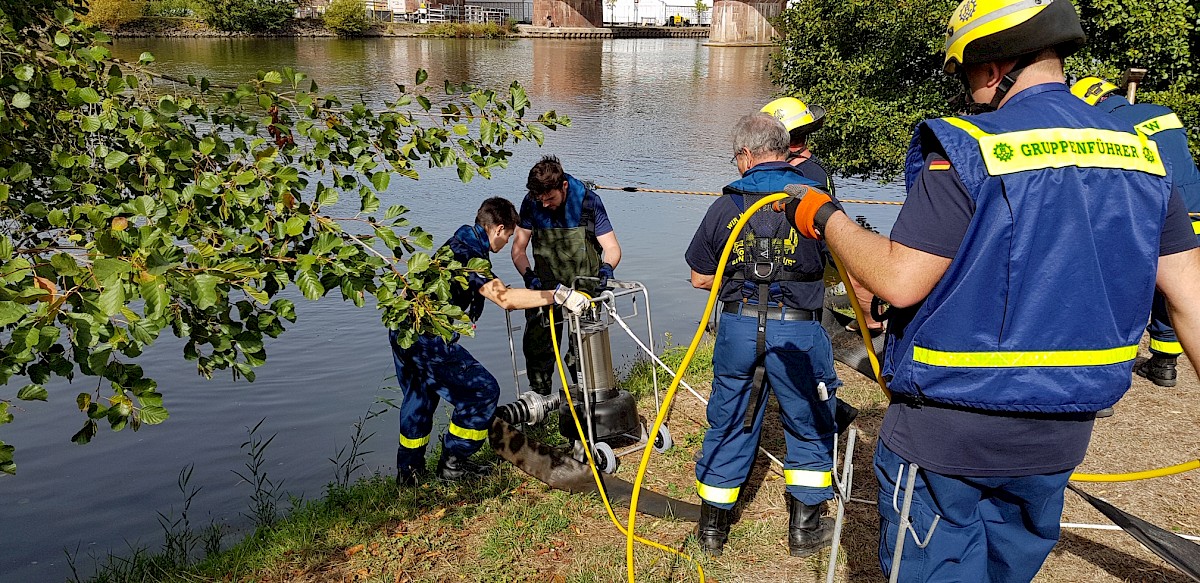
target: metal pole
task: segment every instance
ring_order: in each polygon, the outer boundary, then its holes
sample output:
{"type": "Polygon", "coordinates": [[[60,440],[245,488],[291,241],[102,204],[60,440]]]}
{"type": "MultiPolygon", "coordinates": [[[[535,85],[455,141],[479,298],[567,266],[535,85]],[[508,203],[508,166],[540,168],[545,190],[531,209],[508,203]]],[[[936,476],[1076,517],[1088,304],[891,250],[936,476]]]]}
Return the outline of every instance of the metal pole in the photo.
{"type": "Polygon", "coordinates": [[[846,505],[850,501],[853,473],[853,455],[856,439],[857,430],[851,427],[848,434],[847,445],[843,455],[843,469],[840,483],[837,486],[838,509],[835,521],[834,531],[828,568],[826,576],[826,583],[834,583],[841,534],[844,522],[846,505]]]}
{"type": "MultiPolygon", "coordinates": [[[[904,502],[899,510],[900,522],[898,526],[889,581],[891,583],[897,583],[899,576],[900,565],[903,547],[911,524],[909,516],[917,472],[919,468],[917,464],[910,463],[905,488],[904,502]]],[[[898,479],[900,474],[898,471],[898,479]]]]}
{"type": "Polygon", "coordinates": [[[510,311],[505,310],[508,337],[514,382],[515,396],[519,399],[521,391],[520,388],[519,373],[515,353],[515,348],[510,311]]]}

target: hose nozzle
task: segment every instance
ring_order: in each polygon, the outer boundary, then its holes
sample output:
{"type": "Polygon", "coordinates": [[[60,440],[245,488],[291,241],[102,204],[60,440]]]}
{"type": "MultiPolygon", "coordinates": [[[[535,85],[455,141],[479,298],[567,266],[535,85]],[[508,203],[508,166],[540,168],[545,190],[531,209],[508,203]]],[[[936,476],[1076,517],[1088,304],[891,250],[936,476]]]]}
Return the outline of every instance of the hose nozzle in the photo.
{"type": "Polygon", "coordinates": [[[511,424],[524,423],[535,424],[541,421],[551,412],[559,408],[563,402],[561,391],[550,395],[542,395],[533,391],[528,391],[521,394],[516,401],[501,406],[496,409],[496,416],[511,424]]]}

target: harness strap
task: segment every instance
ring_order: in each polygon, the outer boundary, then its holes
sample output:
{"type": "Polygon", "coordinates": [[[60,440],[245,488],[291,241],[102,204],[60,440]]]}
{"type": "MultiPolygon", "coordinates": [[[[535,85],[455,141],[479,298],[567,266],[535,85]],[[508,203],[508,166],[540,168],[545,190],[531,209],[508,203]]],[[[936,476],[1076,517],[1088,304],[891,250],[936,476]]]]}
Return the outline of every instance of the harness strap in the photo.
{"type": "MultiPolygon", "coordinates": [[[[824,272],[796,272],[783,269],[777,269],[771,277],[771,282],[811,282],[824,280],[824,272]]],[[[731,271],[726,271],[726,278],[731,281],[736,280],[741,281],[752,280],[744,267],[738,267],[731,271]]]]}
{"type": "Polygon", "coordinates": [[[749,430],[753,425],[758,410],[768,396],[764,389],[765,373],[765,334],[767,323],[767,313],[769,297],[769,284],[764,282],[758,285],[759,296],[758,303],[755,307],[757,316],[756,329],[757,327],[755,366],[753,373],[749,403],[744,419],[743,429],[749,430]]]}

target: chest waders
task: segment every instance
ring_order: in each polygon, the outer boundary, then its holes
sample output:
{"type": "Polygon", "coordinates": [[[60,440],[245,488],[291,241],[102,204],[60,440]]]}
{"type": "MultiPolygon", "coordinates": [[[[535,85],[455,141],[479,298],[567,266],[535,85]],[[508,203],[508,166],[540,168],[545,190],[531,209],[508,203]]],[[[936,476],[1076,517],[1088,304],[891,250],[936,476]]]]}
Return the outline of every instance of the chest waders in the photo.
{"type": "MultiPolygon", "coordinates": [[[[749,220],[748,228],[743,230],[741,235],[742,253],[731,261],[733,269],[731,280],[739,280],[753,285],[756,291],[757,303],[753,305],[756,316],[756,354],[751,386],[750,403],[743,422],[744,429],[748,430],[753,427],[757,411],[768,397],[764,387],[766,373],[765,360],[766,333],[769,303],[772,299],[771,284],[786,281],[803,282],[820,281],[823,277],[823,271],[807,273],[785,269],[784,264],[788,242],[795,235],[779,213],[775,213],[765,207],[758,210],[749,220]],[[770,233],[769,237],[755,234],[770,233]]],[[[759,194],[745,194],[744,207],[750,207],[765,195],[759,194]]],[[[773,298],[782,307],[782,290],[773,298]]]]}
{"type": "MultiPolygon", "coordinates": [[[[559,284],[569,287],[574,286],[576,277],[595,277],[599,270],[601,262],[599,245],[592,231],[585,226],[570,228],[534,229],[532,236],[532,248],[534,259],[534,270],[541,281],[543,289],[552,289],[559,284]]],[[[587,284],[583,291],[591,291],[592,284],[587,284]]]]}

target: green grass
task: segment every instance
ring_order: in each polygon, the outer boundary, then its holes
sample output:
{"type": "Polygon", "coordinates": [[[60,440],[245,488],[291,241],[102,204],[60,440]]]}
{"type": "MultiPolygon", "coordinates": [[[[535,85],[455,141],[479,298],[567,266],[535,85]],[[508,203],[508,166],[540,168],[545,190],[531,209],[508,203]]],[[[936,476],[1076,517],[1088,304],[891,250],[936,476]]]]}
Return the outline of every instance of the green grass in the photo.
{"type": "Polygon", "coordinates": [[[429,25],[424,32],[424,36],[430,36],[448,38],[485,38],[489,39],[504,38],[512,35],[514,31],[511,26],[492,23],[441,23],[429,25]]]}

